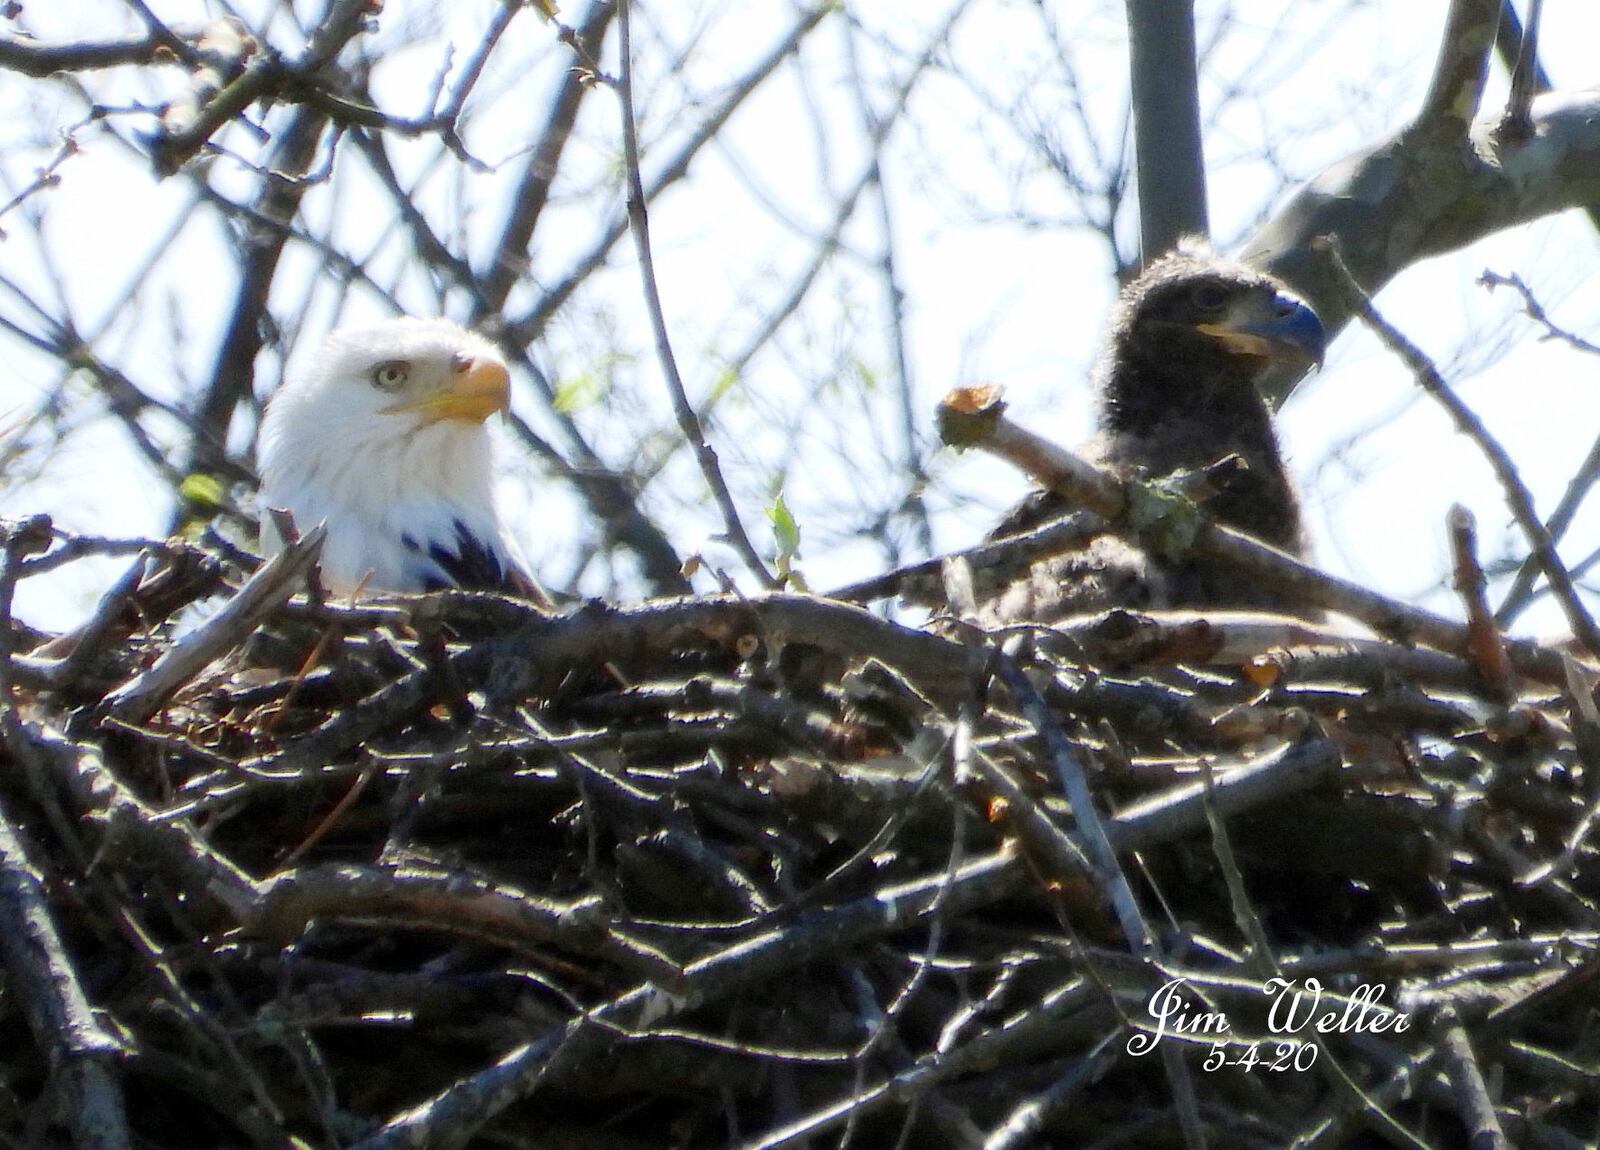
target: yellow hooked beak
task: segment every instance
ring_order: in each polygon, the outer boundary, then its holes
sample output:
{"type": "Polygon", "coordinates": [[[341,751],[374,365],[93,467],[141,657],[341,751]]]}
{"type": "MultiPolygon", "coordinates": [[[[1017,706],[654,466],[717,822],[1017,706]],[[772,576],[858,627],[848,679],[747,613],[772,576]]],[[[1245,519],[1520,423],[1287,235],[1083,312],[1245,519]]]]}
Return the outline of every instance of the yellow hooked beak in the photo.
{"type": "Polygon", "coordinates": [[[446,385],[436,393],[422,398],[392,405],[384,409],[386,413],[411,413],[419,416],[424,426],[444,421],[481,422],[494,413],[508,411],[510,396],[509,376],[505,367],[493,359],[468,359],[458,367],[446,385]]]}

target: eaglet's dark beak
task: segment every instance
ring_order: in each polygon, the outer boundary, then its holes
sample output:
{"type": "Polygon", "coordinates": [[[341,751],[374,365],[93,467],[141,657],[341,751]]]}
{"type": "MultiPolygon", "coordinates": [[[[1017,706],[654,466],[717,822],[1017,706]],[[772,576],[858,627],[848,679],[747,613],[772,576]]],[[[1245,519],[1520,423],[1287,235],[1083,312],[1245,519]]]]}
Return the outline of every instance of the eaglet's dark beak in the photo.
{"type": "Polygon", "coordinates": [[[1318,316],[1304,301],[1286,292],[1277,292],[1269,297],[1253,296],[1239,300],[1219,322],[1198,325],[1198,329],[1237,353],[1278,361],[1295,362],[1301,366],[1322,366],[1326,349],[1326,332],[1318,316]]]}

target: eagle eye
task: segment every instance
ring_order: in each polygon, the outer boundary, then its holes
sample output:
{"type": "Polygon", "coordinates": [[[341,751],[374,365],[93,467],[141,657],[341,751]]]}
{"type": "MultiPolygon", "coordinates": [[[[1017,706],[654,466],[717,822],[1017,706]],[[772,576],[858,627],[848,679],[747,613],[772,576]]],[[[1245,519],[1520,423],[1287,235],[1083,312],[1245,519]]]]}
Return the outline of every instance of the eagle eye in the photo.
{"type": "Polygon", "coordinates": [[[1193,304],[1202,312],[1213,313],[1221,311],[1227,302],[1228,294],[1223,288],[1215,284],[1203,283],[1195,287],[1191,292],[1190,297],[1193,304]]]}
{"type": "Polygon", "coordinates": [[[406,383],[409,375],[409,364],[403,361],[390,361],[378,365],[372,370],[371,377],[373,384],[383,391],[394,391],[406,383]]]}

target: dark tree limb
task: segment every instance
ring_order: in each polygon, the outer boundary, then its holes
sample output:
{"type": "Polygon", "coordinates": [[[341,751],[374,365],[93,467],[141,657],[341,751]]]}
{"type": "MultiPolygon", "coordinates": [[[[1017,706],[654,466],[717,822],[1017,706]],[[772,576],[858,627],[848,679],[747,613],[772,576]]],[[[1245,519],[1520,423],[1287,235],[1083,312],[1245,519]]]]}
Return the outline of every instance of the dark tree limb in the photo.
{"type": "MultiPolygon", "coordinates": [[[[595,85],[579,71],[571,70],[564,77],[512,195],[511,208],[502,227],[483,287],[482,314],[474,314],[474,322],[481,322],[491,312],[499,312],[513,288],[526,274],[529,245],[548,199],[550,188],[584,98],[595,85]]],[[[618,6],[604,1],[593,3],[573,31],[580,53],[596,59],[618,6]]]]}
{"type": "Polygon", "coordinates": [[[251,392],[257,356],[264,344],[264,327],[269,322],[268,303],[277,268],[288,241],[288,227],[306,187],[290,177],[303,175],[311,166],[325,122],[321,114],[301,106],[295,110],[274,151],[270,172],[262,177],[265,183],[254,206],[259,213],[277,225],[246,224],[240,237],[241,258],[237,293],[210,378],[191,419],[193,438],[187,472],[211,473],[226,466],[228,430],[237,408],[251,392]]]}
{"type": "Polygon", "coordinates": [[[1170,249],[1185,235],[1209,236],[1209,228],[1199,96],[1193,0],[1127,0],[1142,257],[1147,263],[1170,249]]]}
{"type": "MultiPolygon", "coordinates": [[[[1457,249],[1503,229],[1577,206],[1593,211],[1600,184],[1600,87],[1554,93],[1533,100],[1528,110],[1530,134],[1524,138],[1501,138],[1499,112],[1478,114],[1487,63],[1501,16],[1500,0],[1457,0],[1451,5],[1429,93],[1415,121],[1392,136],[1339,161],[1306,183],[1288,204],[1243,243],[1241,258],[1284,279],[1316,308],[1330,334],[1340,331],[1354,316],[1331,270],[1311,247],[1320,236],[1334,237],[1353,276],[1367,294],[1374,295],[1399,273],[1421,259],[1457,249]]],[[[1272,376],[1262,386],[1275,404],[1292,392],[1300,377],[1272,376]]]]}
{"type": "Polygon", "coordinates": [[[1417,127],[1428,127],[1443,135],[1464,136],[1479,108],[1488,72],[1489,59],[1495,43],[1502,0],[1451,0],[1430,84],[1417,119],[1417,127]]]}
{"type": "MultiPolygon", "coordinates": [[[[1539,92],[1548,90],[1549,85],[1538,62],[1538,34],[1542,13],[1543,0],[1530,0],[1529,20],[1521,32],[1514,62],[1510,66],[1511,76],[1510,95],[1499,129],[1500,138],[1525,140],[1531,135],[1533,127],[1530,112],[1532,100],[1539,92]]],[[[1509,14],[1509,20],[1516,21],[1511,0],[1505,0],[1501,7],[1501,21],[1503,26],[1509,14]]],[[[1503,42],[1497,33],[1497,47],[1503,42]]]]}
{"type": "Polygon", "coordinates": [[[0,952],[8,977],[8,991],[14,996],[51,1071],[51,1083],[78,1150],[125,1150],[132,1145],[121,1089],[114,1067],[121,1046],[99,1024],[60,937],[35,868],[29,861],[16,827],[5,811],[0,808],[0,952]]]}
{"type": "Polygon", "coordinates": [[[96,70],[131,65],[149,65],[159,61],[166,42],[153,35],[119,40],[49,43],[8,36],[0,37],[0,68],[35,78],[43,78],[60,72],[96,70]]]}

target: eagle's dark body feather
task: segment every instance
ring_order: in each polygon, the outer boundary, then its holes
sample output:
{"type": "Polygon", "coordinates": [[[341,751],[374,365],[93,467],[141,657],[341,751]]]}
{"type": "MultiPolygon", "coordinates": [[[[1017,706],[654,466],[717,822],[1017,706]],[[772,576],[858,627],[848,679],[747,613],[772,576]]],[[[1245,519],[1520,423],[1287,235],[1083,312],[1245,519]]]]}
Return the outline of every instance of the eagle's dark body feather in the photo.
{"type": "MultiPolygon", "coordinates": [[[[1298,504],[1282,462],[1270,414],[1255,382],[1279,358],[1320,358],[1322,332],[1314,317],[1274,279],[1201,250],[1185,247],[1155,263],[1119,297],[1096,372],[1099,408],[1098,433],[1083,453],[1123,477],[1156,478],[1181,470],[1201,470],[1233,455],[1246,466],[1227,475],[1204,509],[1218,521],[1296,555],[1304,549],[1298,504]]],[[[1047,622],[1111,607],[1208,607],[1282,609],[1291,605],[1224,564],[1200,555],[1169,561],[1107,534],[1080,550],[1043,560],[990,596],[981,613],[990,623],[1047,622]]],[[[1000,538],[1028,530],[1072,510],[1059,496],[1039,491],[1008,514],[990,537],[1000,538]]]]}

